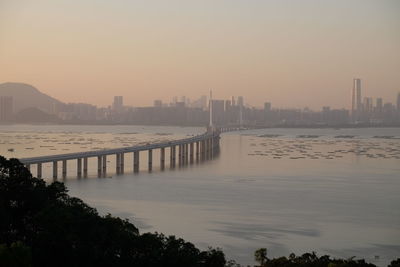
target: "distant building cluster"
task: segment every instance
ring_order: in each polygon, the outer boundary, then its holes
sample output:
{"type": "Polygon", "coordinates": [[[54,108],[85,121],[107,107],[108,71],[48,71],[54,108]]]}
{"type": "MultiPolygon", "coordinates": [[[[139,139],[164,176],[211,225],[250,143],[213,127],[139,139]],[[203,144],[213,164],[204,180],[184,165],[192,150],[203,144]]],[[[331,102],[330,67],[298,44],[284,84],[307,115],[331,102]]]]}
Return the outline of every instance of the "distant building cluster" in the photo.
{"type": "MultiPolygon", "coordinates": [[[[226,99],[209,99],[205,95],[192,101],[186,97],[173,97],[171,102],[166,103],[158,99],[154,100],[153,106],[145,107],[134,107],[124,105],[124,96],[115,96],[110,106],[101,108],[85,103],[54,103],[51,115],[62,123],[112,124],[172,125],[183,126],[203,126],[208,124],[211,107],[213,124],[217,126],[239,125],[267,127],[280,127],[320,126],[371,125],[400,126],[400,92],[395,104],[384,102],[382,98],[362,97],[362,86],[361,79],[354,79],[352,89],[349,109],[333,109],[327,106],[323,107],[321,111],[314,111],[307,108],[303,109],[292,109],[274,108],[270,102],[265,102],[263,108],[256,108],[245,104],[243,96],[233,97],[226,99]]],[[[13,122],[14,118],[13,109],[13,98],[9,96],[0,96],[0,122],[13,122]]]]}
{"type": "Polygon", "coordinates": [[[400,109],[400,92],[397,97],[397,101],[396,105],[389,102],[384,103],[382,98],[378,98],[374,99],[370,97],[366,97],[362,98],[361,79],[353,79],[353,86],[352,90],[351,99],[350,122],[354,124],[363,123],[371,123],[375,124],[384,123],[389,123],[399,121],[400,109]]]}

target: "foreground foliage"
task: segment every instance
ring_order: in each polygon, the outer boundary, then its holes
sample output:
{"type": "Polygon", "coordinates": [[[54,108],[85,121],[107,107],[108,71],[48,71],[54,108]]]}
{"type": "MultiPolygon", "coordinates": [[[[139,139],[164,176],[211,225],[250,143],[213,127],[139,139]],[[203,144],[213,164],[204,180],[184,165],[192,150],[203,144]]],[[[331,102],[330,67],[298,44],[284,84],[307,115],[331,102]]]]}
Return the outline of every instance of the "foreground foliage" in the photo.
{"type": "MultiPolygon", "coordinates": [[[[360,260],[356,260],[352,258],[344,260],[345,259],[333,259],[326,255],[318,257],[315,252],[310,253],[306,253],[300,256],[296,256],[294,253],[290,254],[288,258],[286,257],[282,257],[271,259],[267,257],[267,248],[261,248],[254,253],[255,259],[259,264],[257,267],[376,267],[376,265],[366,262],[362,259],[360,260]]],[[[391,262],[391,264],[387,267],[400,267],[400,259],[395,260],[391,262]]]]}
{"type": "Polygon", "coordinates": [[[205,266],[221,267],[225,265],[225,257],[222,251],[214,249],[206,251],[201,251],[192,244],[181,239],[156,233],[148,233],[140,235],[138,229],[127,220],[123,220],[110,215],[100,216],[96,210],[85,204],[82,200],[69,196],[63,183],[57,182],[47,185],[43,180],[32,177],[31,173],[16,159],[7,160],[0,156],[0,245],[0,266],[144,266],[192,266],[196,267],[205,266]]]}

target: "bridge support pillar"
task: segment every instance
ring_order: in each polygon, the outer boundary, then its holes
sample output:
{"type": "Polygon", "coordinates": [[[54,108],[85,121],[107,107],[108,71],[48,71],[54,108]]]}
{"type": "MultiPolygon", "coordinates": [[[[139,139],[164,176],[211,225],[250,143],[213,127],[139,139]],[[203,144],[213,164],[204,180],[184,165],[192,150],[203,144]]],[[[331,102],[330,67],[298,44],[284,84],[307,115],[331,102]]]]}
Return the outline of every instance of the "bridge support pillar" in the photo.
{"type": "Polygon", "coordinates": [[[182,162],[182,146],[180,143],[178,146],[178,165],[181,166],[182,162]]]}
{"type": "Polygon", "coordinates": [[[189,162],[189,144],[186,143],[184,146],[185,146],[185,164],[188,164],[189,162]]]}
{"type": "Polygon", "coordinates": [[[67,175],[67,162],[68,161],[64,160],[62,162],[62,177],[65,179],[67,175]]]}
{"type": "Polygon", "coordinates": [[[170,168],[174,168],[175,167],[176,157],[176,146],[174,145],[175,146],[171,146],[170,149],[170,168]]]}
{"type": "Polygon", "coordinates": [[[213,158],[214,146],[213,142],[213,138],[209,138],[209,149],[210,147],[209,152],[209,158],[211,159],[213,158]]]}
{"type": "Polygon", "coordinates": [[[37,166],[37,178],[42,178],[42,163],[38,163],[37,166]]]}
{"type": "Polygon", "coordinates": [[[199,161],[200,157],[200,143],[198,140],[196,143],[196,161],[199,161]]]}
{"type": "Polygon", "coordinates": [[[102,171],[102,156],[98,156],[98,177],[101,177],[102,171]]]}
{"type": "Polygon", "coordinates": [[[134,151],[133,154],[133,170],[135,173],[139,172],[139,155],[140,157],[139,151],[134,151]]]}
{"type": "Polygon", "coordinates": [[[58,173],[58,163],[59,162],[55,161],[53,163],[53,179],[57,179],[58,173]]]}
{"type": "Polygon", "coordinates": [[[31,168],[30,164],[26,164],[25,166],[30,172],[31,170],[31,168]]]}
{"type": "Polygon", "coordinates": [[[88,158],[83,158],[83,174],[85,178],[88,177],[88,158]]]}
{"type": "Polygon", "coordinates": [[[104,155],[102,158],[102,175],[105,176],[106,176],[107,170],[107,155],[104,155]]]}
{"type": "Polygon", "coordinates": [[[151,172],[152,170],[152,149],[149,149],[148,152],[148,171],[151,172]]]}
{"type": "Polygon", "coordinates": [[[161,170],[164,170],[165,168],[165,149],[164,147],[160,149],[160,166],[161,170]]]}
{"type": "Polygon", "coordinates": [[[206,139],[205,141],[206,145],[206,159],[209,159],[209,154],[210,156],[209,152],[210,148],[209,143],[210,145],[209,140],[210,139],[206,139]]]}
{"type": "Polygon", "coordinates": [[[124,153],[121,153],[120,156],[120,173],[123,174],[124,172],[124,153]]]}
{"type": "Polygon", "coordinates": [[[82,177],[82,158],[78,158],[77,161],[77,177],[80,178],[82,177]]]}
{"type": "Polygon", "coordinates": [[[194,143],[192,143],[194,142],[190,143],[190,163],[192,164],[194,161],[194,143]]]}
{"type": "Polygon", "coordinates": [[[182,144],[182,165],[185,165],[186,163],[186,144],[182,144]]]}
{"type": "Polygon", "coordinates": [[[204,160],[205,152],[205,144],[204,140],[201,140],[200,143],[200,160],[204,160]]]}
{"type": "Polygon", "coordinates": [[[116,159],[116,174],[120,174],[120,168],[121,164],[120,160],[121,154],[117,153],[116,155],[115,153],[116,159]]]}

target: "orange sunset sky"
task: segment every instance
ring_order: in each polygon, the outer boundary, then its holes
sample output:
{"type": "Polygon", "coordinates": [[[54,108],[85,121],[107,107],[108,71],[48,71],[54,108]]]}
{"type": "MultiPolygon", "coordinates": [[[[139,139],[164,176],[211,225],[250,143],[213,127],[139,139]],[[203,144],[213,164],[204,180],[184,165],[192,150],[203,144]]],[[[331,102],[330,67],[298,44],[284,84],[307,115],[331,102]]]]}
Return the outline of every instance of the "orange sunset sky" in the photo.
{"type": "Polygon", "coordinates": [[[247,104],[260,107],[265,101],[272,102],[273,107],[308,107],[318,109],[325,105],[340,108],[349,106],[352,78],[359,77],[363,81],[363,96],[383,97],[385,101],[394,102],[400,87],[400,0],[196,0],[150,0],[138,1],[116,0],[111,1],[99,0],[72,1],[68,0],[0,0],[0,82],[23,82],[33,85],[43,92],[66,102],[85,102],[102,106],[110,105],[114,95],[123,95],[125,104],[139,106],[152,105],[154,98],[168,102],[175,96],[185,96],[194,99],[207,94],[211,88],[216,99],[243,95],[247,104]]]}

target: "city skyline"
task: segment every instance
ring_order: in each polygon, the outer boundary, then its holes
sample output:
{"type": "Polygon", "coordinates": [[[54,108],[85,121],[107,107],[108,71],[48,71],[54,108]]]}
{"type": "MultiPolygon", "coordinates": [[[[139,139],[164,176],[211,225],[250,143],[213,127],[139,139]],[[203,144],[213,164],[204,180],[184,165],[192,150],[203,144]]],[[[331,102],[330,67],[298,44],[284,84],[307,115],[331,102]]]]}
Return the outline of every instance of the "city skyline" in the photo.
{"type": "Polygon", "coordinates": [[[389,102],[380,97],[374,98],[367,96],[363,93],[361,79],[354,78],[350,101],[352,106],[348,109],[339,109],[325,105],[319,110],[313,110],[306,107],[301,109],[297,108],[282,108],[274,106],[271,102],[264,102],[263,108],[258,108],[246,105],[245,96],[234,96],[221,99],[210,98],[204,95],[197,99],[191,100],[185,96],[178,97],[174,96],[170,102],[164,102],[158,99],[153,100],[153,105],[136,107],[124,104],[124,96],[114,96],[112,102],[106,107],[98,107],[89,103],[64,103],[50,96],[43,94],[37,89],[29,85],[24,84],[8,83],[0,84],[0,122],[37,122],[90,123],[111,124],[115,123],[126,124],[179,125],[203,125],[209,116],[218,125],[238,125],[277,126],[281,125],[286,126],[357,126],[376,125],[397,126],[400,121],[400,91],[395,100],[389,102]]]}
{"type": "Polygon", "coordinates": [[[265,99],[282,108],[289,107],[320,109],[319,102],[337,108],[349,108],[348,94],[351,88],[348,81],[356,77],[363,79],[363,91],[370,97],[387,99],[394,99],[400,89],[400,78],[398,74],[400,67],[400,38],[398,34],[400,30],[400,3],[396,1],[322,1],[308,0],[295,2],[279,1],[222,1],[217,4],[213,1],[189,2],[134,1],[127,3],[121,1],[76,3],[64,0],[58,1],[4,1],[0,2],[0,35],[2,39],[0,46],[0,82],[23,82],[34,85],[46,93],[67,102],[84,102],[104,106],[109,105],[109,99],[116,95],[125,95],[127,105],[138,106],[150,105],[155,97],[167,102],[172,95],[184,95],[190,98],[205,94],[212,88],[216,99],[246,91],[246,102],[261,108],[265,99]]]}

